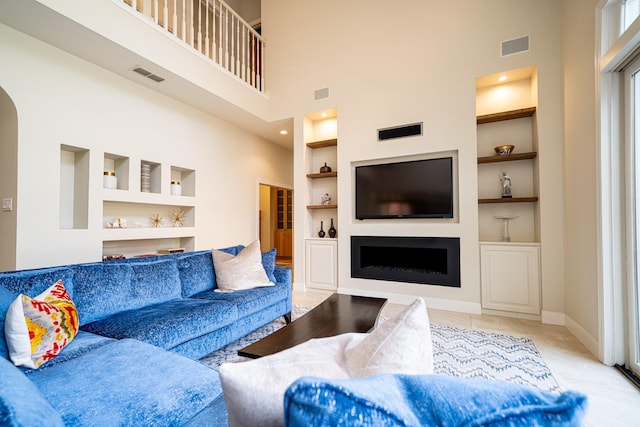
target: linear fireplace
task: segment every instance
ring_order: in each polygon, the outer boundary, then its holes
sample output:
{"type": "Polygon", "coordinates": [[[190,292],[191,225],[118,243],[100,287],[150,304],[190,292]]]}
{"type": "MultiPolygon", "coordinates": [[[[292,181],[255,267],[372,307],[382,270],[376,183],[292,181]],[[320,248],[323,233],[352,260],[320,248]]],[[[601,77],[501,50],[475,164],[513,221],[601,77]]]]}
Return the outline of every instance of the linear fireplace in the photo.
{"type": "Polygon", "coordinates": [[[351,236],[351,277],[413,283],[460,287],[460,238],[431,237],[401,237],[379,236],[351,236]]]}

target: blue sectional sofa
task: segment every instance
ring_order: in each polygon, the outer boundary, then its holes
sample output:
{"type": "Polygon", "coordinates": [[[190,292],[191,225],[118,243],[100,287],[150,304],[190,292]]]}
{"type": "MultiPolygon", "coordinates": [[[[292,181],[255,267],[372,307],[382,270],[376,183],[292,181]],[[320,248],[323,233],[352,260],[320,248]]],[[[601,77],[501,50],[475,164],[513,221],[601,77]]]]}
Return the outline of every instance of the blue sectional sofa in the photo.
{"type": "MultiPolygon", "coordinates": [[[[275,250],[261,254],[266,274],[276,285],[228,293],[216,292],[215,274],[210,250],[145,258],[0,273],[0,329],[4,331],[4,319],[9,306],[20,293],[34,298],[58,280],[62,280],[78,311],[80,327],[79,335],[54,358],[36,369],[18,368],[9,360],[4,334],[0,334],[0,425],[68,425],[119,425],[217,425],[226,423],[226,412],[218,373],[196,360],[283,315],[290,321],[291,306],[291,269],[275,268],[275,250]]],[[[240,245],[222,250],[235,255],[244,247],[240,245]]]]}

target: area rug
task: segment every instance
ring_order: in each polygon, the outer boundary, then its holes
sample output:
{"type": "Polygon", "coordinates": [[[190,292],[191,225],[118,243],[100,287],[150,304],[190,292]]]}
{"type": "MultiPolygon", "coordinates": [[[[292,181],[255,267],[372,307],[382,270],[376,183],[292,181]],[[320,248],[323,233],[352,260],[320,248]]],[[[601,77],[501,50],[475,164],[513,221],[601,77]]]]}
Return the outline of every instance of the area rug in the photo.
{"type": "MultiPolygon", "coordinates": [[[[501,380],[533,386],[542,390],[559,393],[561,389],[531,339],[502,334],[440,325],[431,325],[434,360],[434,373],[467,378],[484,378],[501,380]]],[[[237,351],[284,326],[284,320],[279,318],[252,333],[205,357],[200,361],[214,368],[225,362],[235,362],[249,360],[237,355],[237,351]]],[[[292,315],[294,320],[302,315],[312,307],[294,305],[292,315]]]]}

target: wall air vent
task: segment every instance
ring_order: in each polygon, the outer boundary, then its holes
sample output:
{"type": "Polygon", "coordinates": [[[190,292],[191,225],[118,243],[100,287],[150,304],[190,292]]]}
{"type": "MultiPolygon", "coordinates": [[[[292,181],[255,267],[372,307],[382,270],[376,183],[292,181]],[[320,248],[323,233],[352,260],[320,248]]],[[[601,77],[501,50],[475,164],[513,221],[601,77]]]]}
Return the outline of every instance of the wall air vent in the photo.
{"type": "Polygon", "coordinates": [[[165,80],[164,78],[152,73],[149,71],[139,66],[137,66],[131,70],[135,72],[156,82],[161,82],[165,80]]]}
{"type": "Polygon", "coordinates": [[[315,90],[314,95],[314,100],[316,100],[325,99],[329,97],[329,88],[325,87],[327,88],[323,88],[315,90]]]}
{"type": "Polygon", "coordinates": [[[501,42],[501,57],[509,56],[515,54],[526,52],[530,50],[530,43],[529,36],[525,36],[505,41],[501,42]]]}
{"type": "Polygon", "coordinates": [[[381,129],[378,129],[378,140],[382,141],[383,140],[419,135],[422,135],[422,130],[423,122],[411,124],[381,129]]]}

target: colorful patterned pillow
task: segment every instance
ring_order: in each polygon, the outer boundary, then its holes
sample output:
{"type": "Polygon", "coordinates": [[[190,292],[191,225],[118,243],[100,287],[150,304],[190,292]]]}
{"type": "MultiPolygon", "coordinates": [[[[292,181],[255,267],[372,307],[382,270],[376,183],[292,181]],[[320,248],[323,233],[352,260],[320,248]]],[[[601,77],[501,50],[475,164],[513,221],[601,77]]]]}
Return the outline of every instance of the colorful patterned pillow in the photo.
{"type": "Polygon", "coordinates": [[[79,322],[77,310],[71,298],[67,292],[61,279],[41,294],[32,299],[21,293],[8,309],[5,320],[5,335],[10,358],[15,365],[36,369],[59,354],[62,349],[73,340],[79,329],[79,322]]]}

